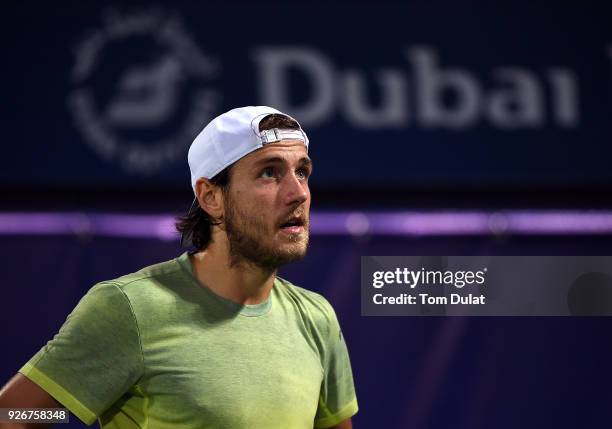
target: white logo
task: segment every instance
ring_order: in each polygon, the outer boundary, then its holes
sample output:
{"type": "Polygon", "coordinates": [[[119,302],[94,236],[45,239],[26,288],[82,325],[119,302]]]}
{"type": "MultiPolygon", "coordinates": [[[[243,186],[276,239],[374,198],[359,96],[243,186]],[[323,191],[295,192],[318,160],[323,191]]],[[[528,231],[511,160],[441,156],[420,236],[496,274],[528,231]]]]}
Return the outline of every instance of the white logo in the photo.
{"type": "Polygon", "coordinates": [[[382,67],[378,69],[364,62],[361,67],[340,68],[325,52],[308,47],[288,46],[263,46],[256,49],[252,56],[258,67],[258,85],[264,104],[273,106],[294,116],[305,126],[320,126],[339,113],[351,127],[373,130],[401,129],[416,126],[429,129],[462,130],[485,124],[504,130],[544,128],[548,123],[566,128],[577,128],[580,119],[578,77],[574,71],[565,67],[548,67],[543,74],[519,65],[493,67],[485,80],[480,73],[464,67],[445,65],[437,49],[431,46],[412,46],[403,51],[408,67],[382,67]],[[290,76],[297,72],[307,80],[309,89],[305,101],[295,102],[290,76]],[[378,101],[374,103],[369,95],[378,94],[378,101]]]}
{"type": "Polygon", "coordinates": [[[126,14],[111,10],[104,14],[103,26],[94,30],[81,41],[76,50],[76,62],[72,71],[73,90],[68,97],[68,105],[84,141],[103,159],[119,163],[129,173],[152,174],[168,166],[185,155],[186,149],[200,129],[212,119],[220,100],[220,95],[207,86],[207,81],[219,74],[220,67],[217,61],[202,52],[185,30],[180,20],[159,9],[126,14]]]}

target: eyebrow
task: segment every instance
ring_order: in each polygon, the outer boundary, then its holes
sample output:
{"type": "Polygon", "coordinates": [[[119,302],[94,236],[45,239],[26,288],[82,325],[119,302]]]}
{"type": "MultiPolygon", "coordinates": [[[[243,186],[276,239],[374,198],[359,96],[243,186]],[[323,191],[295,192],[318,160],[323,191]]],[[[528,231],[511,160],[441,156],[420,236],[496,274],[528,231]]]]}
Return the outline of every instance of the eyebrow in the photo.
{"type": "MultiPolygon", "coordinates": [[[[263,158],[255,162],[254,166],[258,167],[259,166],[267,164],[281,163],[281,164],[285,162],[285,159],[282,158],[277,156],[271,156],[273,157],[269,157],[263,158]]],[[[302,157],[298,162],[299,162],[300,166],[306,166],[311,167],[312,165],[312,161],[310,158],[306,157],[302,157]]]]}

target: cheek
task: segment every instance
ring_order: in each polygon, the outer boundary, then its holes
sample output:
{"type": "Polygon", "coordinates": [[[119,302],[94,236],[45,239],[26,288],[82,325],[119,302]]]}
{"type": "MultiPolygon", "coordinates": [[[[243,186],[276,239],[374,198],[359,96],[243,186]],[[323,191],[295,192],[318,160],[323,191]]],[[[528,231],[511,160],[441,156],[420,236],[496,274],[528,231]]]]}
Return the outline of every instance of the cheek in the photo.
{"type": "Polygon", "coordinates": [[[244,201],[243,208],[243,213],[247,216],[257,220],[255,221],[263,226],[275,220],[276,218],[276,209],[277,201],[275,197],[271,195],[253,192],[243,194],[244,201]]]}
{"type": "Polygon", "coordinates": [[[269,210],[273,209],[276,205],[280,205],[281,198],[281,194],[278,190],[271,186],[267,187],[264,187],[257,189],[252,190],[252,191],[244,196],[249,199],[255,208],[260,211],[269,210]]]}
{"type": "Polygon", "coordinates": [[[276,210],[282,209],[282,198],[277,188],[271,184],[268,186],[264,185],[260,186],[251,186],[248,188],[242,187],[233,189],[232,195],[232,199],[239,207],[241,213],[255,218],[261,222],[276,218],[276,210]]]}

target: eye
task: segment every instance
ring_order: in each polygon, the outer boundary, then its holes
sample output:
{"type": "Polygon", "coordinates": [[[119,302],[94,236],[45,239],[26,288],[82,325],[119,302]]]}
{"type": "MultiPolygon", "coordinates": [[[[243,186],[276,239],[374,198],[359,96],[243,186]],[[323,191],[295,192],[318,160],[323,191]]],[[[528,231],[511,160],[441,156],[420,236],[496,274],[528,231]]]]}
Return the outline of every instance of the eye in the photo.
{"type": "Polygon", "coordinates": [[[296,175],[299,179],[304,180],[308,179],[310,174],[310,173],[309,169],[305,168],[298,168],[300,169],[296,170],[296,175]]]}
{"type": "Polygon", "coordinates": [[[267,167],[263,169],[260,174],[260,177],[265,178],[274,178],[275,176],[275,171],[273,167],[267,167]]]}

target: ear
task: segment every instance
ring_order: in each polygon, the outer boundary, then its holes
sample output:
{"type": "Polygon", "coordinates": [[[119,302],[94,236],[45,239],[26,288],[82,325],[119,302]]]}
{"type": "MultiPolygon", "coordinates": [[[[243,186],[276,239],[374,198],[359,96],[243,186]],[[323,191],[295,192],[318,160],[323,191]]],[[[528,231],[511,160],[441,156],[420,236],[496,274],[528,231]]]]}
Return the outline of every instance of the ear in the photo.
{"type": "Polygon", "coordinates": [[[223,193],[220,187],[215,185],[205,178],[200,178],[196,183],[196,194],[200,207],[210,215],[213,219],[220,220],[223,218],[224,212],[223,193]]]}

